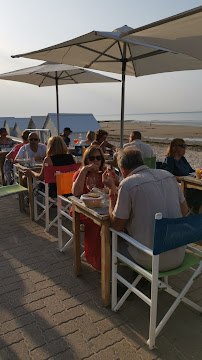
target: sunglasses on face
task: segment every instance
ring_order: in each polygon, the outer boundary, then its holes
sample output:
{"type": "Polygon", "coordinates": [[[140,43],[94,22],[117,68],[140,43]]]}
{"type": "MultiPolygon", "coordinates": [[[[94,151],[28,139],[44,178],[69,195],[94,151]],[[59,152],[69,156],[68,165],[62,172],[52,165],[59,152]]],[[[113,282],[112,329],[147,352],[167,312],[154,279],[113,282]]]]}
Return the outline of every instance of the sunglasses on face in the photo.
{"type": "Polygon", "coordinates": [[[40,139],[36,138],[30,138],[29,141],[38,141],[40,139]]]}
{"type": "Polygon", "coordinates": [[[186,148],[187,146],[187,144],[183,144],[179,145],[181,148],[186,148]]]}
{"type": "Polygon", "coordinates": [[[89,156],[89,160],[92,161],[94,161],[96,159],[98,161],[102,160],[102,157],[100,156],[89,156]]]}

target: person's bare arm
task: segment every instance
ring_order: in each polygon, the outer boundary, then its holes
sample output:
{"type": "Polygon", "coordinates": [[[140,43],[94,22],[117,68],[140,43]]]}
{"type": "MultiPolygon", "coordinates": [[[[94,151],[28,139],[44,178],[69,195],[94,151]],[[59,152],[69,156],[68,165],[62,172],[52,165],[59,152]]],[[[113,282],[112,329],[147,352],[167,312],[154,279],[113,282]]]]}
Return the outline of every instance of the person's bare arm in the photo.
{"type": "Polygon", "coordinates": [[[6,159],[10,160],[11,159],[13,158],[13,154],[14,148],[6,155],[6,159]]]}
{"type": "Polygon", "coordinates": [[[75,196],[79,196],[83,194],[83,191],[84,185],[86,178],[88,172],[93,171],[98,171],[99,169],[99,167],[98,166],[94,164],[89,164],[91,165],[87,165],[82,168],[78,176],[73,184],[72,189],[72,194],[75,196]]]}
{"type": "Polygon", "coordinates": [[[29,169],[25,170],[24,174],[27,178],[29,176],[34,177],[38,180],[44,180],[44,172],[45,164],[49,164],[47,165],[51,166],[53,165],[51,159],[48,157],[44,159],[40,173],[38,173],[34,171],[29,169]]]}
{"type": "Polygon", "coordinates": [[[185,214],[187,214],[189,209],[187,203],[185,199],[184,202],[180,203],[181,213],[183,217],[187,215],[185,214]]]}

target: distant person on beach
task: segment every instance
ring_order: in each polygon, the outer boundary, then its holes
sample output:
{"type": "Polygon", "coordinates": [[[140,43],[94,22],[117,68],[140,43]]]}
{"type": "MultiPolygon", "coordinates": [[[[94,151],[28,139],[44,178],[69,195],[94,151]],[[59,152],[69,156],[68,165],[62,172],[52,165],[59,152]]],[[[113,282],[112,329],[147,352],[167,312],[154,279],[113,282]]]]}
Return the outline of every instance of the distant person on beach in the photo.
{"type": "Polygon", "coordinates": [[[28,158],[33,158],[36,160],[43,160],[46,155],[46,145],[40,143],[40,139],[37,133],[33,132],[31,132],[28,137],[29,143],[22,146],[18,152],[16,156],[15,161],[19,159],[23,159],[25,150],[28,158]]]}
{"type": "Polygon", "coordinates": [[[92,143],[92,145],[99,145],[102,149],[104,153],[106,150],[107,149],[113,150],[114,151],[116,147],[108,142],[107,140],[108,132],[102,129],[98,129],[95,133],[95,139],[92,143]]]}
{"type": "Polygon", "coordinates": [[[7,185],[8,185],[12,184],[14,180],[13,177],[13,163],[15,162],[15,158],[20,148],[25,144],[29,143],[28,137],[30,133],[30,131],[28,130],[24,130],[21,135],[22,143],[16,144],[12,149],[6,156],[4,164],[4,172],[6,179],[7,185]]]}
{"type": "Polygon", "coordinates": [[[2,151],[7,148],[12,148],[16,143],[11,138],[7,137],[8,134],[6,128],[0,128],[0,148],[2,151]]]}
{"type": "Polygon", "coordinates": [[[129,137],[129,143],[128,143],[123,146],[124,148],[129,146],[133,146],[135,145],[137,149],[138,149],[141,151],[143,159],[144,158],[150,158],[154,156],[153,153],[153,151],[150,145],[145,143],[141,141],[142,137],[141,133],[138,131],[132,131],[129,137]]]}
{"type": "Polygon", "coordinates": [[[86,147],[91,145],[91,144],[95,139],[95,132],[93,131],[88,131],[86,135],[86,140],[82,140],[80,143],[80,145],[85,146],[86,146],[86,147]]]}
{"type": "MultiPolygon", "coordinates": [[[[186,151],[187,146],[184,140],[180,138],[174,138],[168,147],[164,161],[162,167],[163,169],[168,171],[173,174],[176,178],[179,183],[180,181],[180,176],[186,176],[190,173],[195,171],[188,162],[184,156],[186,151]]],[[[193,208],[194,212],[198,213],[202,213],[202,191],[195,189],[187,189],[187,201],[189,208],[193,208]]]]}
{"type": "MultiPolygon", "coordinates": [[[[23,173],[26,177],[30,176],[34,177],[39,180],[44,180],[44,172],[45,164],[48,164],[48,166],[58,166],[71,165],[75,164],[74,158],[71,154],[67,153],[67,148],[64,142],[60,136],[52,136],[48,141],[47,147],[47,151],[45,159],[44,159],[41,171],[38,173],[30,169],[28,169],[23,173]]],[[[52,198],[57,196],[57,188],[55,183],[51,183],[53,184],[49,184],[49,194],[52,198]]],[[[42,187],[41,190],[42,190],[46,189],[42,187]]]]}
{"type": "MultiPolygon", "coordinates": [[[[153,247],[153,235],[155,218],[155,214],[159,212],[166,218],[177,218],[186,215],[188,208],[184,196],[174,176],[167,171],[156,169],[151,169],[147,166],[143,164],[143,159],[140,151],[130,146],[119,151],[118,158],[118,165],[124,179],[121,181],[118,190],[111,175],[107,170],[103,175],[103,182],[109,189],[109,213],[112,226],[115,230],[120,231],[126,230],[129,235],[144,245],[152,249],[153,247]]],[[[164,271],[178,267],[182,263],[185,252],[185,247],[181,247],[167,252],[160,255],[160,271],[164,271]]],[[[139,264],[148,269],[151,269],[151,257],[134,248],[133,246],[129,245],[123,240],[120,251],[123,255],[127,254],[129,258],[133,259],[139,264]]]]}
{"type": "Polygon", "coordinates": [[[67,128],[64,128],[63,133],[62,132],[61,136],[67,146],[69,146],[70,142],[70,140],[69,136],[72,132],[70,128],[69,127],[65,127],[67,128]]]}

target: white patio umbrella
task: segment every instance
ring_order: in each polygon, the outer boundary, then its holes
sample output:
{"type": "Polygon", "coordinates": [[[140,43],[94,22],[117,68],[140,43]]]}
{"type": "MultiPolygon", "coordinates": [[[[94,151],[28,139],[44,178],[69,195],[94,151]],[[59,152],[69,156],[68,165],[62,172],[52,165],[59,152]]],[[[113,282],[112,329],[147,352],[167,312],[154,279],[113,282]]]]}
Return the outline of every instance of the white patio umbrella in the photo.
{"type": "Polygon", "coordinates": [[[26,68],[11,72],[0,74],[0,80],[9,80],[27,83],[39,86],[39,87],[56,85],[56,93],[57,115],[57,123],[58,135],[59,133],[59,104],[58,89],[58,85],[72,84],[91,83],[117,82],[121,81],[119,80],[99,74],[94,72],[70,65],[60,64],[46,62],[37,66],[31,67],[26,68]]]}
{"type": "Polygon", "coordinates": [[[195,58],[202,60],[202,6],[175,15],[147,25],[134,29],[128,31],[122,34],[125,39],[137,41],[144,42],[157,46],[164,47],[168,48],[174,51],[180,52],[195,58]]]}
{"type": "Polygon", "coordinates": [[[121,128],[120,132],[121,140],[121,148],[123,145],[124,109],[125,85],[125,75],[141,76],[146,75],[174,71],[202,69],[202,62],[194,58],[175,51],[170,50],[164,47],[157,46],[144,42],[132,40],[123,36],[133,30],[126,25],[111,32],[106,32],[94,31],[74,39],[46,48],[40,50],[13,56],[14,57],[23,57],[43,60],[54,61],[82,66],[84,68],[89,68],[122,74],[121,120],[121,128]]]}

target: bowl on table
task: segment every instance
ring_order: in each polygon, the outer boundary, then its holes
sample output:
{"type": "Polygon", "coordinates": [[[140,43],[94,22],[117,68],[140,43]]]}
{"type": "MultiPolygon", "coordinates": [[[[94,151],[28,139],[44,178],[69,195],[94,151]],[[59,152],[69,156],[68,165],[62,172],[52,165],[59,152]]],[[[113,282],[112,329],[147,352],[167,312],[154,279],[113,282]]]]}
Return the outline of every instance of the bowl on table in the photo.
{"type": "Polygon", "coordinates": [[[98,193],[90,192],[91,193],[84,194],[81,196],[81,200],[84,202],[87,207],[91,208],[95,208],[100,207],[101,203],[102,199],[103,201],[104,196],[102,194],[98,193]]]}

